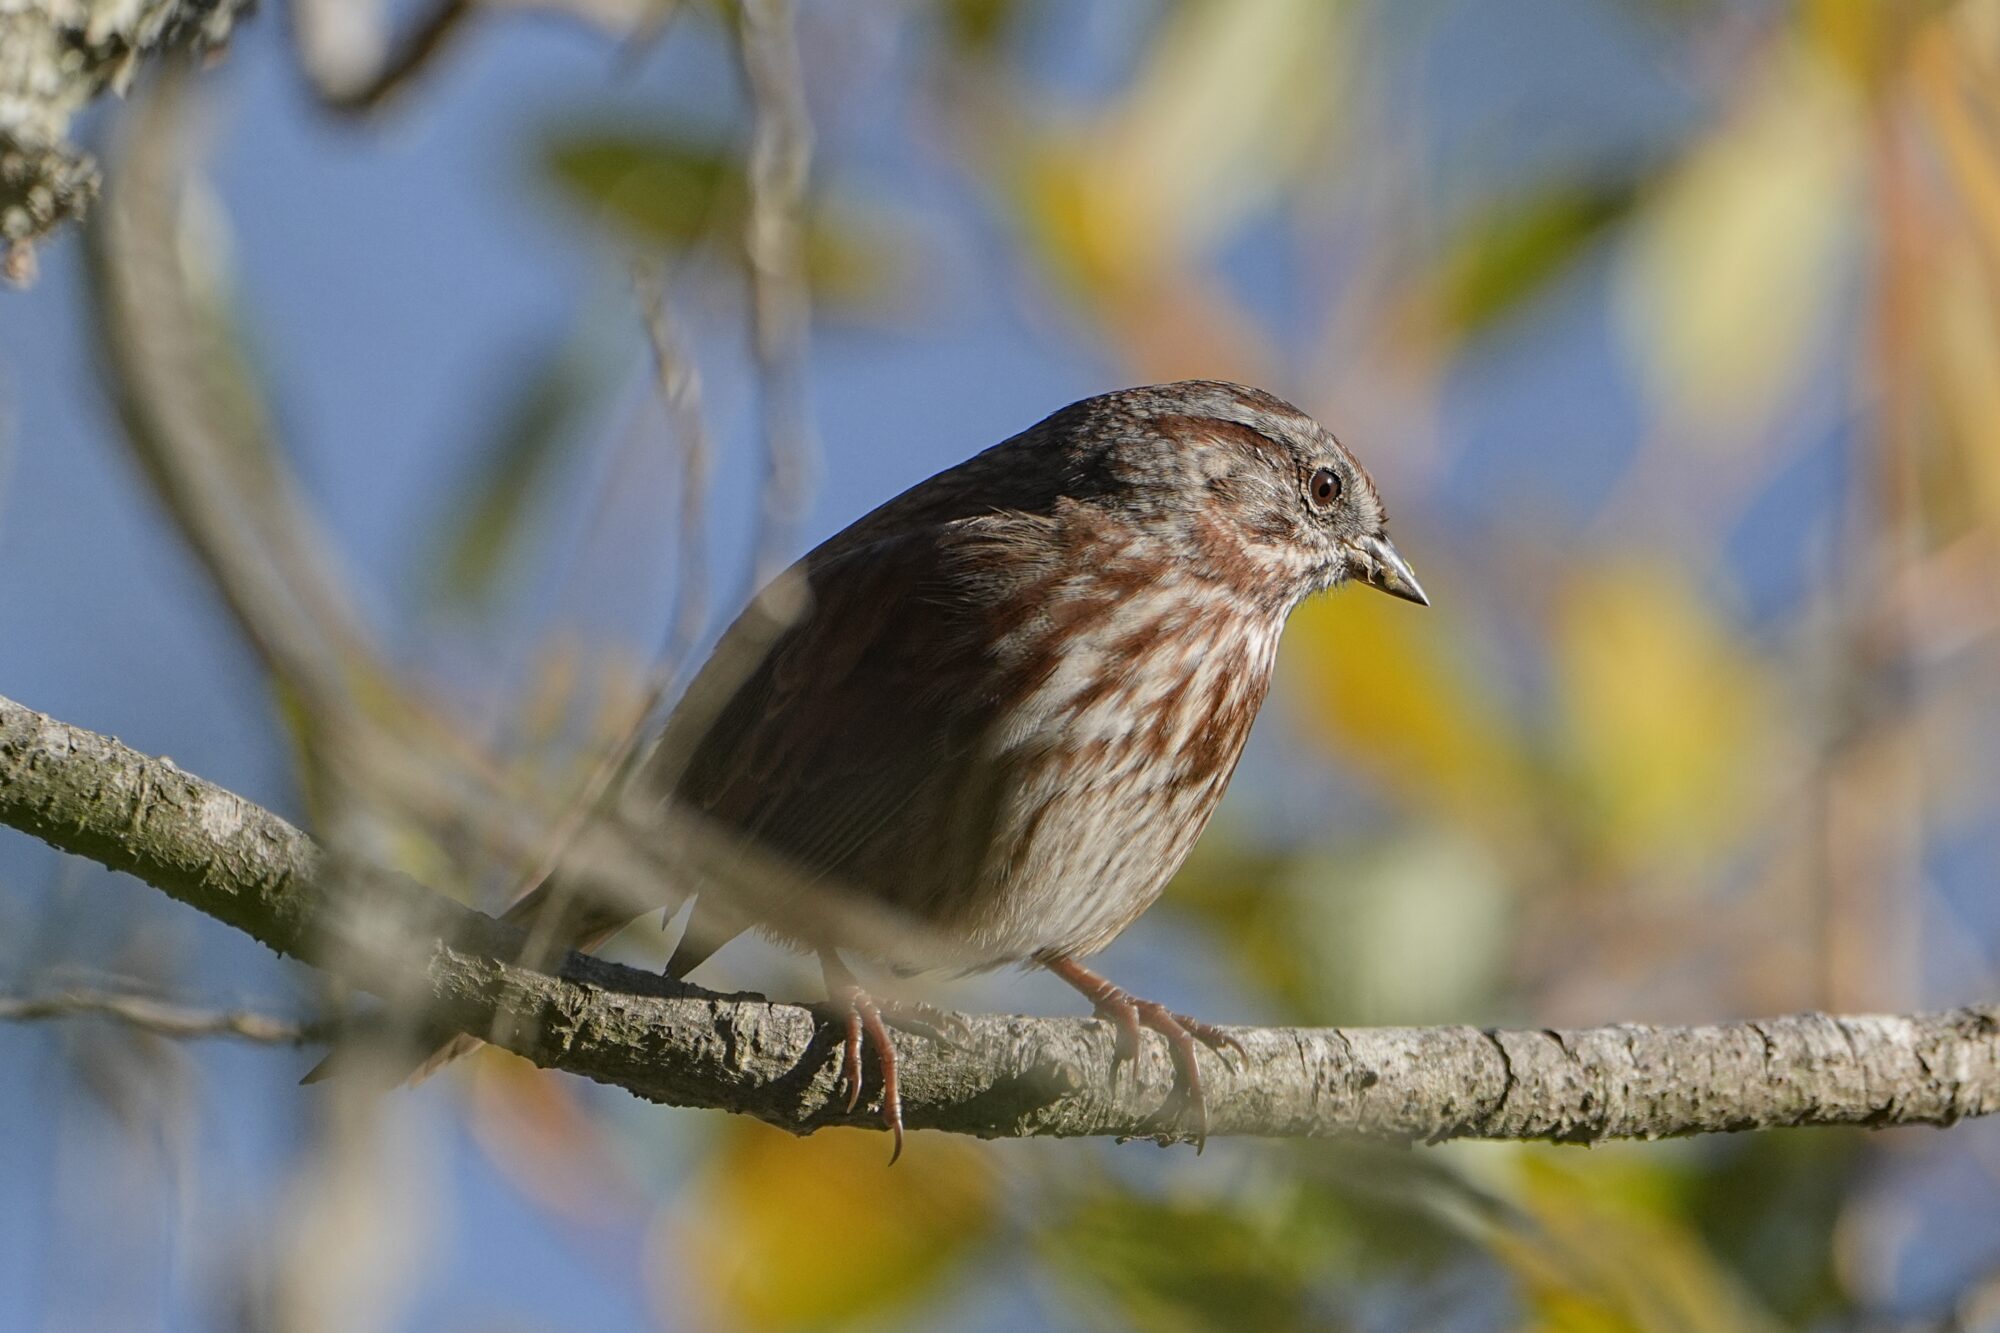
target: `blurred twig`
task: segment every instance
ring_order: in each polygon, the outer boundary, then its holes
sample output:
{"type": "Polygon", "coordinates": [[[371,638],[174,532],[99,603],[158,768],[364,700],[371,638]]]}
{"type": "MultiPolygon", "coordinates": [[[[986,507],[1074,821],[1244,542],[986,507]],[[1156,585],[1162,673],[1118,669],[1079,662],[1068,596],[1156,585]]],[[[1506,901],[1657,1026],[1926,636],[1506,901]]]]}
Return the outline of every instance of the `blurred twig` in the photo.
{"type": "Polygon", "coordinates": [[[0,995],[0,1021],[17,1022],[42,1021],[81,1017],[107,1018],[158,1036],[180,1039],[230,1037],[255,1043],[297,1045],[326,1039],[330,1031],[325,1025],[293,1021],[256,1012],[203,1009],[130,993],[69,989],[34,995],[0,995]]]}
{"type": "Polygon", "coordinates": [[[457,818],[468,786],[494,788],[505,781],[489,758],[395,670],[347,593],[346,579],[293,473],[232,319],[224,222],[198,175],[193,91],[186,69],[169,65],[136,96],[118,128],[101,225],[91,230],[86,271],[95,339],[131,454],[245,638],[275,681],[303,740],[308,777],[322,779],[312,795],[325,796],[327,767],[346,769],[356,787],[408,810],[457,818]]]}
{"type": "Polygon", "coordinates": [[[282,471],[261,405],[227,332],[228,304],[212,260],[224,238],[216,233],[190,235],[190,222],[205,221],[192,164],[190,92],[185,69],[170,68],[130,107],[113,160],[109,204],[89,250],[90,310],[96,321],[96,339],[132,453],[243,633],[265,665],[315,716],[343,708],[348,692],[342,667],[360,665],[371,655],[365,630],[356,622],[315,538],[316,529],[282,471]]]}
{"type": "Polygon", "coordinates": [[[806,506],[816,456],[805,379],[810,307],[804,248],[803,210],[814,144],[797,49],[793,0],[743,0],[738,9],[737,46],[755,112],[748,178],[749,205],[744,242],[750,277],[753,344],[760,377],[766,471],[753,577],[761,588],[789,563],[788,547],[806,506]]]}
{"type": "MultiPolygon", "coordinates": [[[[695,649],[707,620],[705,499],[713,449],[702,408],[699,373],[673,324],[664,273],[652,265],[635,265],[634,283],[653,356],[657,394],[666,414],[669,434],[680,456],[678,546],[671,627],[630,719],[613,746],[597,759],[582,786],[549,834],[547,849],[514,897],[519,897],[549,881],[585,826],[605,813],[664,700],[695,649]]],[[[553,927],[561,912],[547,912],[530,949],[537,950],[548,941],[539,935],[553,927]]]]}
{"type": "MultiPolygon", "coordinates": [[[[656,268],[640,268],[634,275],[654,364],[657,392],[681,458],[679,531],[672,626],[662,652],[663,675],[680,669],[691,657],[707,622],[706,497],[714,450],[705,419],[699,371],[675,323],[669,303],[665,275],[656,268]]],[[[663,678],[648,702],[648,712],[658,703],[667,683],[663,678]]]]}
{"type": "Polygon", "coordinates": [[[300,68],[323,105],[342,114],[363,115],[375,112],[402,90],[457,37],[479,6],[474,0],[438,0],[385,50],[378,30],[382,15],[352,0],[293,0],[292,31],[300,68]]]}
{"type": "Polygon", "coordinates": [[[351,0],[293,0],[292,31],[296,59],[309,87],[325,107],[339,114],[360,117],[375,114],[407,90],[463,37],[477,11],[526,10],[561,15],[624,33],[624,64],[631,65],[655,45],[681,10],[680,0],[439,0],[391,40],[380,4],[351,0]]]}
{"type": "MultiPolygon", "coordinates": [[[[573,953],[552,973],[515,965],[522,934],[393,876],[352,866],[345,894],[397,902],[397,932],[373,934],[325,897],[323,853],[297,829],[239,797],[104,738],[0,699],[0,821],[137,877],[281,950],[338,969],[369,989],[421,991],[433,1018],[455,1030],[480,1033],[545,1066],[570,1070],[668,1104],[732,1109],[797,1132],[876,1122],[866,1106],[850,1110],[838,1090],[832,1037],[806,1008],[714,993],[573,953]]],[[[1465,1137],[1590,1141],[1809,1125],[1947,1124],[2000,1110],[2000,1005],[1927,1015],[1838,1017],[1816,1014],[1696,1028],[1615,1027],[1574,1031],[1469,1029],[1237,1029],[1246,1054],[1231,1067],[1208,1057],[1211,1133],[1276,1136],[1358,1136],[1409,1142],[1465,1137]]],[[[1130,1078],[1114,1078],[1111,1025],[1095,1021],[976,1016],[951,1044],[902,1040],[904,1107],[909,1125],[996,1137],[1044,1135],[1178,1136],[1181,1126],[1160,1116],[1172,1081],[1163,1044],[1152,1038],[1130,1078]]]]}

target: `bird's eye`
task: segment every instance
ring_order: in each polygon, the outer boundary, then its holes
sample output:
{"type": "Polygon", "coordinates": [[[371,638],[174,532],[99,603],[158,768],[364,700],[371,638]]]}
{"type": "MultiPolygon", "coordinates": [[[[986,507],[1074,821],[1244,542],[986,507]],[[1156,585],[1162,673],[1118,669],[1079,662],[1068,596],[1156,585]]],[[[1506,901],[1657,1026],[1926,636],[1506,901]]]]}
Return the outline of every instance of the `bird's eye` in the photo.
{"type": "Polygon", "coordinates": [[[1340,498],[1342,491],[1342,481],[1337,472],[1327,468],[1320,468],[1312,475],[1309,485],[1309,494],[1313,504],[1320,509],[1327,509],[1340,498]]]}

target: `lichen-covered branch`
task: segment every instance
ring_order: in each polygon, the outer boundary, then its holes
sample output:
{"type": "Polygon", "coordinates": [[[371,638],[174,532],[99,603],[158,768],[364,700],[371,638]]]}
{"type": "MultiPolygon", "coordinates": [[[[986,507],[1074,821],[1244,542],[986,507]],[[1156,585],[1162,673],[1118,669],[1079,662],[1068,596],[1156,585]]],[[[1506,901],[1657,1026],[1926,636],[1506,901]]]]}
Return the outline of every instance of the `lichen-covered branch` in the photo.
{"type": "Polygon", "coordinates": [[[89,102],[106,90],[124,91],[142,60],[172,49],[211,53],[227,42],[235,23],[255,0],[133,0],[115,5],[91,0],[29,0],[24,4],[0,4],[0,276],[19,284],[33,280],[35,243],[64,223],[83,217],[101,183],[96,162],[69,139],[71,121],[89,102]]]}
{"type": "MultiPolygon", "coordinates": [[[[741,1111],[793,1131],[878,1123],[866,1104],[850,1113],[836,1094],[833,1039],[804,1007],[714,993],[578,954],[548,972],[515,964],[521,934],[394,875],[330,863],[310,838],[266,810],[173,766],[0,697],[0,822],[132,875],[286,953],[322,965],[373,991],[421,997],[437,1023],[481,1035],[548,1067],[566,1069],[667,1104],[741,1111]],[[376,909],[393,912],[397,930],[369,929],[376,909]]],[[[1626,1025],[1575,1031],[1498,1031],[1470,1028],[1236,1029],[1247,1053],[1231,1067],[1205,1054],[1211,1135],[1348,1135],[1400,1141],[1484,1138],[1586,1141],[1810,1125],[1941,1125],[2000,1109],[2000,1005],[1923,1016],[1812,1015],[1677,1029],[1626,1025]]],[[[990,1137],[1037,1135],[1171,1136],[1177,1128],[1158,1119],[1172,1082],[1165,1048],[1152,1036],[1136,1067],[1112,1078],[1112,1031],[1095,1020],[972,1016],[948,1044],[899,1035],[907,1124],[990,1137]]]]}

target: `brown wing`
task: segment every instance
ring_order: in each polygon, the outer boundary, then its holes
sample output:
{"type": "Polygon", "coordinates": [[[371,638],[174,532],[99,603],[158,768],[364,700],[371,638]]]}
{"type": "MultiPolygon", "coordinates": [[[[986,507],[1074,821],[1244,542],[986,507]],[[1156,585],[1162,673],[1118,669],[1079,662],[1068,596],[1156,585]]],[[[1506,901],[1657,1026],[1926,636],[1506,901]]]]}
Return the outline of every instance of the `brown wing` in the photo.
{"type": "MultiPolygon", "coordinates": [[[[991,715],[990,666],[971,627],[987,590],[950,572],[942,552],[955,537],[950,524],[852,546],[824,549],[805,560],[807,612],[775,635],[754,608],[731,629],[675,714],[653,763],[656,780],[671,782],[680,800],[742,836],[761,853],[779,856],[799,880],[927,917],[954,888],[973,884],[990,839],[1003,777],[980,758],[980,740],[991,715]]],[[[724,901],[701,907],[703,942],[691,939],[673,969],[684,971],[748,921],[724,901]]],[[[784,933],[786,921],[760,920],[784,933]]]]}

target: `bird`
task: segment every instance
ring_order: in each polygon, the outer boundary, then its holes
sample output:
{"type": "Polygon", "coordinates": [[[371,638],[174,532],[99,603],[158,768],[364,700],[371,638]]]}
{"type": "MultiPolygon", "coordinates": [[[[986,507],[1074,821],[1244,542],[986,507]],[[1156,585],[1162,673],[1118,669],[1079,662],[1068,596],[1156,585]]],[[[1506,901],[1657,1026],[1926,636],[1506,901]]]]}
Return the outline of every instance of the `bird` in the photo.
{"type": "MultiPolygon", "coordinates": [[[[1305,598],[1353,581],[1423,606],[1429,599],[1389,537],[1377,486],[1354,455],[1310,415],[1263,390],[1214,379],[1133,387],[1084,399],[892,498],[823,542],[778,577],[725,632],[629,781],[642,809],[679,812],[730,853],[705,857],[702,883],[662,886],[657,908],[696,898],[666,972],[682,979],[729,939],[752,928],[821,961],[850,1113],[863,1092],[864,1052],[873,1050],[894,1162],[904,1143],[893,1007],[856,978],[850,959],[902,972],[970,974],[1015,964],[1043,969],[1078,990],[1115,1029],[1113,1076],[1149,1028],[1165,1037],[1175,1073],[1171,1101],[1199,1147],[1208,1119],[1196,1047],[1243,1051],[1228,1031],[1134,996],[1085,965],[1159,898],[1222,799],[1266,695],[1286,618],[1305,598]]],[[[589,948],[637,913],[626,902],[570,904],[556,931],[561,944],[589,948]]],[[[549,922],[561,887],[551,880],[505,914],[517,923],[549,922]]]]}

